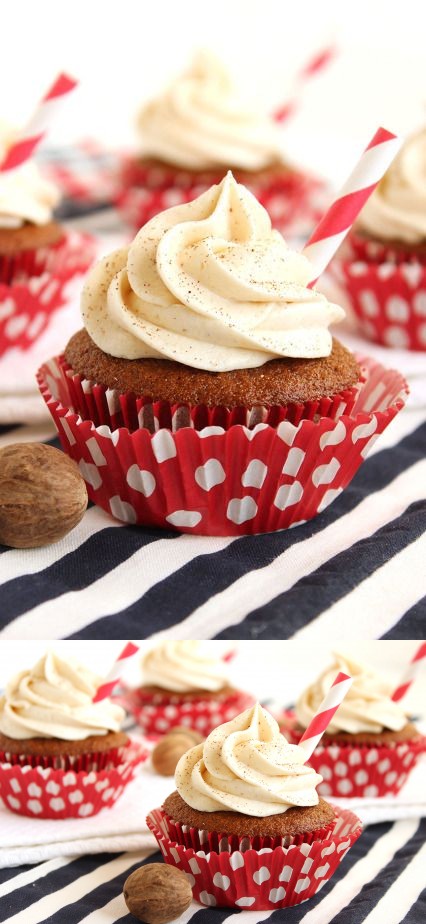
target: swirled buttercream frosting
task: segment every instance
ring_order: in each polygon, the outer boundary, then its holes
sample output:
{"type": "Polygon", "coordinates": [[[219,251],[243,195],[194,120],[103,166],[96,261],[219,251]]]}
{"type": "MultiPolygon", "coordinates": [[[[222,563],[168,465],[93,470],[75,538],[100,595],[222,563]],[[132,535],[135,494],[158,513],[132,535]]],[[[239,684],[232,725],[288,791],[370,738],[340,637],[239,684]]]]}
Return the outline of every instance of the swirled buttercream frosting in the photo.
{"type": "Polygon", "coordinates": [[[195,640],[185,641],[167,641],[151,650],[144,656],[142,664],[145,683],[158,686],[166,690],[183,693],[195,690],[218,691],[227,684],[223,660],[208,655],[204,650],[201,643],[195,640]]]}

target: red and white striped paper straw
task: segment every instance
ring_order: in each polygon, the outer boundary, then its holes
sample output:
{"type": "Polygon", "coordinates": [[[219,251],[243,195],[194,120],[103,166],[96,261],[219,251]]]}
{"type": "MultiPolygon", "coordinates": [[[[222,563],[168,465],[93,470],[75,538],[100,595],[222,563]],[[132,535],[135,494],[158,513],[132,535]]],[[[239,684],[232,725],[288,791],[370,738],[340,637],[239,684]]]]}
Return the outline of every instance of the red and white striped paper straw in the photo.
{"type": "Polygon", "coordinates": [[[309,239],[303,250],[303,254],[310,260],[313,268],[313,277],[309,284],[310,288],[322,273],[336,252],[369,197],[380,181],[402,145],[402,140],[384,128],[379,128],[371,140],[337,197],[321,220],[309,239]]]}
{"type": "Polygon", "coordinates": [[[353,681],[352,677],[340,671],[334,681],[330,689],[322,701],[316,714],[313,718],[299,741],[299,745],[303,747],[308,758],[311,756],[317,745],[347,693],[353,681]]]}
{"type": "Polygon", "coordinates": [[[390,698],[395,702],[399,701],[404,697],[414,681],[417,677],[422,666],[422,661],[426,661],[426,642],[422,642],[413,657],[404,675],[400,685],[396,689],[390,698]]]}
{"type": "Polygon", "coordinates": [[[115,687],[121,679],[123,668],[123,662],[132,657],[139,651],[139,647],[132,642],[128,642],[123,649],[106,677],[104,682],[100,685],[95,694],[92,701],[95,703],[110,697],[115,687]]]}
{"type": "Polygon", "coordinates": [[[0,167],[0,172],[12,170],[20,166],[32,156],[36,148],[46,136],[51,124],[64,103],[64,98],[77,86],[77,81],[65,74],[60,74],[56,79],[41,101],[30,121],[20,133],[15,141],[8,149],[0,167]]]}
{"type": "Polygon", "coordinates": [[[329,63],[336,54],[336,47],[330,46],[315,54],[302,68],[296,76],[293,92],[293,98],[286,103],[274,112],[274,120],[280,123],[286,121],[298,107],[301,93],[305,84],[314,76],[322,71],[329,63]]]}

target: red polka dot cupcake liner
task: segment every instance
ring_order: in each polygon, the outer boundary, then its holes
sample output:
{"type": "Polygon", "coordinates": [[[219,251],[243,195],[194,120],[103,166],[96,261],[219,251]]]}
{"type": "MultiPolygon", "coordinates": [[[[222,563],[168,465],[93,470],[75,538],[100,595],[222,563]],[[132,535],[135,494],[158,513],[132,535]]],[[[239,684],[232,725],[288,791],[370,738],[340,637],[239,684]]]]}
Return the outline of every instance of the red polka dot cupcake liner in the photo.
{"type": "Polygon", "coordinates": [[[67,754],[45,755],[17,754],[4,751],[0,751],[0,763],[7,763],[11,765],[37,767],[81,771],[95,771],[109,769],[122,761],[127,751],[127,746],[119,748],[111,748],[105,751],[85,753],[74,755],[67,754]]]}
{"type": "MultiPolygon", "coordinates": [[[[162,165],[145,167],[134,161],[127,161],[122,168],[122,187],[117,198],[117,206],[124,220],[134,231],[138,230],[155,215],[171,207],[189,202],[222,180],[226,170],[200,172],[195,175],[189,171],[168,168],[162,165]]],[[[325,186],[321,181],[300,171],[288,169],[279,174],[260,174],[253,177],[245,173],[240,179],[237,170],[234,174],[237,180],[241,180],[269,213],[274,227],[287,234],[298,233],[302,222],[308,228],[317,224],[324,212],[325,186]]]]}
{"type": "Polygon", "coordinates": [[[0,270],[0,357],[9,350],[15,348],[26,350],[36,341],[49,325],[55,312],[66,304],[72,298],[78,278],[85,274],[95,257],[95,241],[89,235],[71,232],[56,246],[24,254],[13,260],[13,271],[10,265],[6,268],[4,257],[0,270]]]}
{"type": "Polygon", "coordinates": [[[176,822],[162,809],[161,829],[170,840],[188,848],[192,848],[196,851],[203,850],[207,852],[214,851],[218,853],[239,851],[244,852],[250,849],[258,850],[273,849],[277,847],[288,847],[293,844],[312,843],[316,840],[324,840],[330,835],[335,825],[335,820],[323,827],[312,831],[283,837],[269,836],[241,837],[237,835],[201,830],[176,822]]]}
{"type": "Polygon", "coordinates": [[[422,262],[411,255],[388,248],[383,244],[353,236],[350,240],[350,249],[342,260],[338,258],[331,262],[329,271],[346,295],[357,319],[361,330],[367,338],[388,347],[422,351],[426,350],[426,261],[422,262]]]}
{"type": "Polygon", "coordinates": [[[275,427],[263,422],[251,428],[238,424],[227,427],[207,426],[200,430],[187,426],[174,432],[161,427],[153,433],[143,426],[132,432],[123,426],[115,429],[110,415],[99,426],[92,420],[83,420],[74,408],[69,376],[64,375],[61,357],[56,357],[42,366],[37,376],[42,395],[55,422],[64,451],[76,461],[86,482],[90,498],[114,517],[124,522],[206,535],[243,535],[274,531],[307,521],[326,508],[350,482],[376,439],[405,404],[408,388],[402,376],[369,358],[361,359],[363,379],[352,410],[336,418],[303,419],[296,425],[285,419],[275,427]]]}
{"type": "Polygon", "coordinates": [[[81,818],[96,815],[104,808],[111,808],[123,793],[127,785],[133,778],[138,767],[148,756],[148,751],[139,744],[131,743],[119,759],[107,769],[97,770],[57,769],[50,767],[0,763],[0,795],[5,807],[15,813],[33,818],[52,819],[81,818]]]}
{"type": "Polygon", "coordinates": [[[219,725],[231,720],[254,704],[254,700],[251,695],[241,691],[237,691],[225,696],[218,695],[211,699],[198,698],[190,701],[182,701],[178,695],[145,694],[140,690],[128,690],[122,696],[120,702],[133,716],[145,735],[157,738],[164,735],[174,727],[183,726],[193,729],[206,736],[219,725]]]}
{"type": "MultiPolygon", "coordinates": [[[[411,741],[379,746],[331,744],[318,745],[308,762],[323,778],[323,782],[318,785],[317,792],[324,797],[328,796],[373,798],[398,794],[421,755],[426,752],[426,738],[420,737],[411,741]]],[[[302,734],[288,729],[284,732],[292,743],[298,743],[302,734]]]]}
{"type": "Polygon", "coordinates": [[[363,831],[361,822],[353,813],[336,808],[336,819],[333,830],[322,839],[287,847],[282,847],[240,850],[229,852],[228,848],[218,851],[205,849],[195,850],[171,840],[164,827],[164,814],[161,809],[156,809],[148,815],[147,823],[161,849],[165,862],[185,872],[190,882],[195,900],[206,906],[223,906],[239,909],[271,911],[301,903],[315,895],[325,884],[335,871],[347,852],[363,831]]]}

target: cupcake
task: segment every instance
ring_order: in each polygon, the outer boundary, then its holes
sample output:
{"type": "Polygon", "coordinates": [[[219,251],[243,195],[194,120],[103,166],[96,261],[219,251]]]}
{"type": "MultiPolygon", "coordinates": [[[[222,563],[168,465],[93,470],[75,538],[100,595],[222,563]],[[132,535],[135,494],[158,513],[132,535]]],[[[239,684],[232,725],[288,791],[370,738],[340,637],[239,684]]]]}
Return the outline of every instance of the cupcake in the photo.
{"type": "Polygon", "coordinates": [[[147,756],[144,749],[133,744],[120,727],[125,715],[124,710],[107,699],[93,704],[93,697],[101,681],[93,672],[70,659],[66,661],[49,651],[32,669],[22,671],[8,683],[5,693],[0,699],[0,794],[6,806],[17,813],[37,817],[84,817],[114,803],[134,773],[137,764],[147,756]]]}
{"type": "Polygon", "coordinates": [[[269,210],[275,226],[289,233],[302,218],[309,227],[319,219],[318,204],[323,185],[287,162],[283,153],[282,130],[272,116],[256,110],[251,102],[242,98],[223,64],[210,51],[197,53],[190,67],[161,94],[143,107],[137,119],[137,129],[140,145],[139,155],[128,158],[123,165],[122,178],[123,189],[119,197],[119,205],[125,218],[135,230],[156,214],[169,206],[188,201],[220,181],[226,169],[232,169],[238,181],[246,185],[269,210]]]}
{"type": "Polygon", "coordinates": [[[293,905],[312,897],[331,875],[348,849],[361,833],[361,822],[352,813],[339,810],[318,796],[317,787],[322,778],[307,764],[304,749],[289,743],[280,732],[276,720],[258,704],[211,732],[204,743],[189,750],[179,761],[175,774],[176,790],[165,801],[163,807],[150,813],[147,822],[157,840],[165,861],[190,874],[194,897],[203,904],[266,910],[293,905]]]}
{"type": "Polygon", "coordinates": [[[253,699],[250,695],[231,686],[228,679],[226,665],[222,658],[214,658],[200,641],[189,640],[185,641],[167,641],[148,651],[142,661],[144,684],[136,690],[128,691],[125,702],[146,735],[161,736],[175,727],[186,726],[206,735],[220,723],[233,717],[253,703],[253,699]]]}
{"type": "Polygon", "coordinates": [[[353,677],[353,682],[343,702],[338,708],[309,762],[324,778],[318,789],[321,794],[326,795],[360,797],[372,797],[397,794],[426,746],[426,740],[408,719],[401,704],[392,700],[390,687],[367,666],[361,665],[341,654],[335,654],[335,660],[300,696],[295,707],[297,723],[290,732],[291,740],[298,741],[316,713],[325,694],[329,689],[339,670],[353,677]]]}
{"type": "MultiPolygon", "coordinates": [[[[27,161],[18,168],[0,173],[0,356],[13,347],[28,348],[47,327],[54,312],[65,304],[69,296],[68,285],[73,278],[87,270],[94,257],[94,245],[87,235],[66,232],[54,219],[53,212],[59,201],[59,192],[53,184],[43,178],[33,161],[27,161]]],[[[0,163],[12,139],[11,133],[0,126],[0,163]]]]}
{"type": "Polygon", "coordinates": [[[361,363],[330,334],[329,325],[342,319],[345,313],[308,284],[314,272],[304,255],[291,251],[256,198],[229,173],[221,182],[187,205],[176,206],[148,221],[130,246],[105,257],[89,275],[81,297],[85,329],[77,333],[66,346],[64,357],[56,357],[40,369],[39,383],[66,451],[78,462],[92,499],[118,518],[130,522],[218,535],[254,533],[282,528],[307,519],[326,507],[350,480],[374,440],[402,406],[406,387],[400,376],[367,359],[361,363]]]}
{"type": "Polygon", "coordinates": [[[426,350],[426,127],[407,140],[376,189],[367,201],[351,234],[330,268],[346,292],[364,335],[386,346],[419,350],[426,350]]]}

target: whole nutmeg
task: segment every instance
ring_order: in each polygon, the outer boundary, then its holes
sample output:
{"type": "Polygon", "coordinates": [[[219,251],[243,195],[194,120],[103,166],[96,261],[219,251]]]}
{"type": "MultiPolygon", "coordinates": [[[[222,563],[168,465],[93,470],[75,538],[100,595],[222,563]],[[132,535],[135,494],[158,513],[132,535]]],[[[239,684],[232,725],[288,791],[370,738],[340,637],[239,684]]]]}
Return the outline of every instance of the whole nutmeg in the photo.
{"type": "Polygon", "coordinates": [[[86,509],[88,500],[86,486],[76,464],[62,452],[46,444],[30,443],[9,444],[0,450],[0,544],[16,548],[32,548],[46,545],[58,541],[79,523],[86,509]]]}
{"type": "Polygon", "coordinates": [[[184,727],[175,727],[160,740],[152,751],[151,759],[154,770],[159,774],[165,776],[173,776],[179,759],[191,748],[200,743],[205,739],[197,732],[191,729],[184,727]]]}
{"type": "Polygon", "coordinates": [[[128,909],[136,918],[149,924],[164,924],[180,916],[189,906],[192,900],[192,890],[185,873],[175,867],[160,863],[152,863],[135,870],[126,880],[123,891],[125,901],[128,909]]]}

